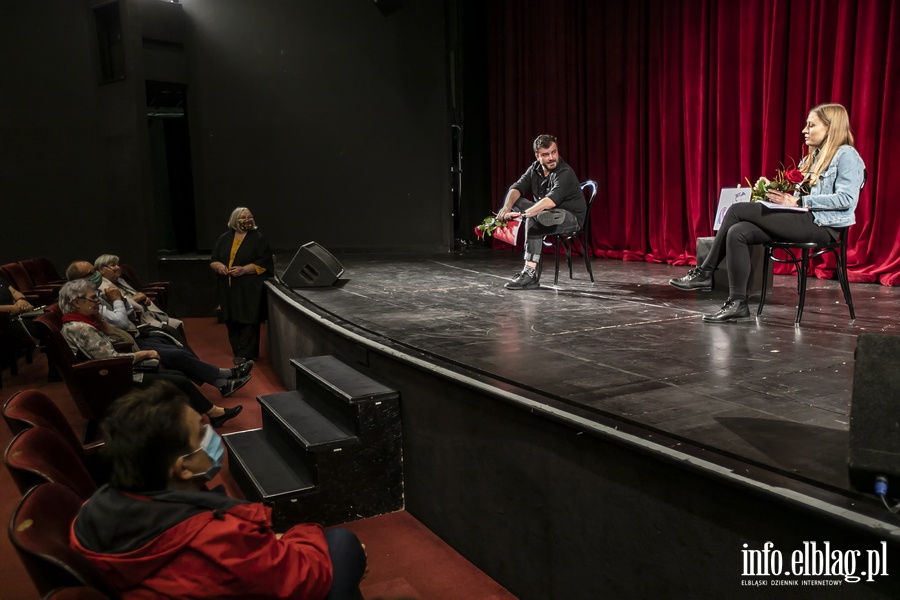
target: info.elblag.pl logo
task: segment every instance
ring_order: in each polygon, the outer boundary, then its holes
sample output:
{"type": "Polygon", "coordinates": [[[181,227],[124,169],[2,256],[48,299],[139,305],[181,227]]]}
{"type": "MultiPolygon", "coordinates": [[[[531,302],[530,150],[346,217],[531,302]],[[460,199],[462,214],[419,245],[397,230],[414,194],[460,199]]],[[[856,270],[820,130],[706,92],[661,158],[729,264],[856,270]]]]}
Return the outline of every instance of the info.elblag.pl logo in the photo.
{"type": "Polygon", "coordinates": [[[750,549],[748,544],[743,544],[742,556],[743,568],[742,576],[761,579],[742,579],[741,584],[755,586],[831,586],[862,581],[872,582],[876,577],[887,576],[887,543],[883,540],[877,548],[865,550],[842,550],[832,548],[830,542],[803,541],[802,548],[794,550],[787,555],[775,548],[773,542],[766,542],[761,549],[750,549]]]}

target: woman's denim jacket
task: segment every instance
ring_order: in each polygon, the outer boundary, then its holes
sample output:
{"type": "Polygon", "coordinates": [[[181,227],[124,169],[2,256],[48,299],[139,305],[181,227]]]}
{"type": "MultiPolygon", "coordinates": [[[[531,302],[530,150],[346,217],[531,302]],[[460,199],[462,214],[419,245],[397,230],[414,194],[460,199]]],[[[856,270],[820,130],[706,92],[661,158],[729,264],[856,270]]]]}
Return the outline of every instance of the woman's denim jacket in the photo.
{"type": "Polygon", "coordinates": [[[865,166],[857,151],[852,146],[842,145],[836,152],[830,164],[821,174],[816,185],[812,187],[809,195],[801,197],[801,205],[810,209],[816,225],[841,228],[855,224],[854,212],[858,202],[860,190],[864,180],[865,166]]]}

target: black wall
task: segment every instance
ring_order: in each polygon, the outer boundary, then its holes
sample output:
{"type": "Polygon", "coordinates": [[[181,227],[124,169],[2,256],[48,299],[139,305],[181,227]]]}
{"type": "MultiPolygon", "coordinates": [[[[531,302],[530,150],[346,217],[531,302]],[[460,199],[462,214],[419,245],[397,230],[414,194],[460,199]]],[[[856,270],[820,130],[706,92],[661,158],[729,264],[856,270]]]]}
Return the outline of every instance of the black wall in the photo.
{"type": "Polygon", "coordinates": [[[46,254],[61,267],[74,258],[93,258],[104,251],[119,254],[124,260],[155,274],[155,258],[171,224],[155,210],[145,99],[145,80],[166,78],[186,84],[197,226],[198,249],[210,248],[234,206],[249,205],[274,248],[287,251],[313,239],[333,250],[447,250],[451,245],[450,159],[445,1],[407,0],[399,11],[385,17],[371,0],[318,1],[304,0],[183,0],[178,6],[156,0],[120,0],[126,78],[113,83],[98,84],[98,52],[91,8],[100,1],[44,0],[4,4],[0,10],[0,191],[5,219],[16,233],[0,237],[0,262],[46,254]],[[166,23],[184,30],[183,46],[164,39],[166,23]],[[169,20],[176,10],[183,15],[181,20],[169,20]]]}
{"type": "MultiPolygon", "coordinates": [[[[135,78],[136,61],[126,60],[126,80],[100,86],[97,46],[90,1],[43,0],[34,2],[6,2],[0,9],[0,200],[7,229],[0,239],[0,261],[7,262],[38,255],[49,256],[61,267],[74,258],[92,259],[102,252],[114,252],[141,260],[149,253],[148,241],[153,234],[152,208],[145,200],[145,178],[139,152],[143,124],[138,97],[130,84],[135,78]]],[[[135,14],[126,3],[121,6],[122,27],[127,29],[135,14]]],[[[135,56],[134,36],[125,36],[125,56],[135,56]]]]}
{"type": "Polygon", "coordinates": [[[239,204],[250,206],[272,245],[287,250],[313,239],[330,249],[446,249],[449,244],[449,130],[444,1],[412,0],[386,18],[371,0],[328,2],[304,0],[182,0],[191,29],[189,109],[191,113],[200,247],[210,247],[223,228],[231,208],[239,204]]]}

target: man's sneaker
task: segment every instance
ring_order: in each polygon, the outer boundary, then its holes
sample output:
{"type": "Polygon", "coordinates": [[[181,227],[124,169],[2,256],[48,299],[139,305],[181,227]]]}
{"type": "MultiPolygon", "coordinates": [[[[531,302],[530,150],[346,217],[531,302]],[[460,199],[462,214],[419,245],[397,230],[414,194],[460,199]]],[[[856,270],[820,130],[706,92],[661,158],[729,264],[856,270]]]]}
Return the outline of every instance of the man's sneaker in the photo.
{"type": "Polygon", "coordinates": [[[536,222],[542,226],[549,227],[560,225],[565,221],[565,213],[561,210],[554,210],[547,210],[540,213],[535,217],[536,222]]]}
{"type": "Polygon", "coordinates": [[[692,269],[683,277],[670,279],[669,284],[679,289],[686,291],[712,291],[714,283],[712,271],[703,271],[699,266],[692,269]]]}
{"type": "Polygon", "coordinates": [[[540,287],[540,285],[535,270],[527,268],[525,268],[510,281],[505,286],[506,289],[516,290],[531,289],[540,287]]]}
{"type": "Polygon", "coordinates": [[[239,379],[245,377],[250,374],[252,370],[254,365],[254,361],[250,360],[246,360],[244,363],[231,369],[231,379],[239,379]]]}
{"type": "Polygon", "coordinates": [[[228,379],[226,384],[220,387],[219,390],[223,397],[228,397],[230,396],[242,387],[251,379],[252,375],[248,375],[244,377],[235,379],[228,379]]]}

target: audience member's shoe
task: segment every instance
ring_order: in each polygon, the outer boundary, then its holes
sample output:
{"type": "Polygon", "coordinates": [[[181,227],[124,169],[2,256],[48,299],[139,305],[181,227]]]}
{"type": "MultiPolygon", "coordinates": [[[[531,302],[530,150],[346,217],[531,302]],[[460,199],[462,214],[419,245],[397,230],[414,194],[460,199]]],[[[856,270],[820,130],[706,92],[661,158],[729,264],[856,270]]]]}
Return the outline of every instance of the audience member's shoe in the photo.
{"type": "Polygon", "coordinates": [[[531,289],[540,287],[540,285],[535,270],[526,267],[509,282],[505,286],[506,289],[517,290],[531,289]]]}
{"type": "Polygon", "coordinates": [[[750,318],[750,314],[748,304],[746,300],[735,300],[728,298],[722,308],[717,312],[713,314],[705,314],[702,319],[705,322],[717,323],[735,321],[750,318]]]}
{"type": "Polygon", "coordinates": [[[231,369],[232,378],[236,379],[245,377],[250,374],[253,368],[254,364],[253,360],[247,360],[246,362],[231,369]]]}
{"type": "Polygon", "coordinates": [[[679,289],[687,291],[712,291],[714,283],[712,271],[704,271],[699,267],[692,268],[684,277],[670,279],[669,284],[679,289]]]}
{"type": "Polygon", "coordinates": [[[564,222],[565,218],[565,213],[561,211],[548,210],[540,213],[534,217],[536,222],[542,226],[549,227],[556,226],[564,222]]]}
{"type": "Polygon", "coordinates": [[[239,405],[232,408],[226,409],[222,415],[217,417],[209,417],[210,424],[215,428],[221,428],[226,422],[235,417],[243,410],[243,405],[239,405]]]}
{"type": "Polygon", "coordinates": [[[219,390],[223,397],[228,397],[245,385],[251,378],[251,374],[241,378],[229,379],[227,383],[219,388],[219,390]]]}
{"type": "Polygon", "coordinates": [[[249,360],[243,357],[234,356],[233,359],[233,364],[236,366],[240,366],[249,360]]]}

